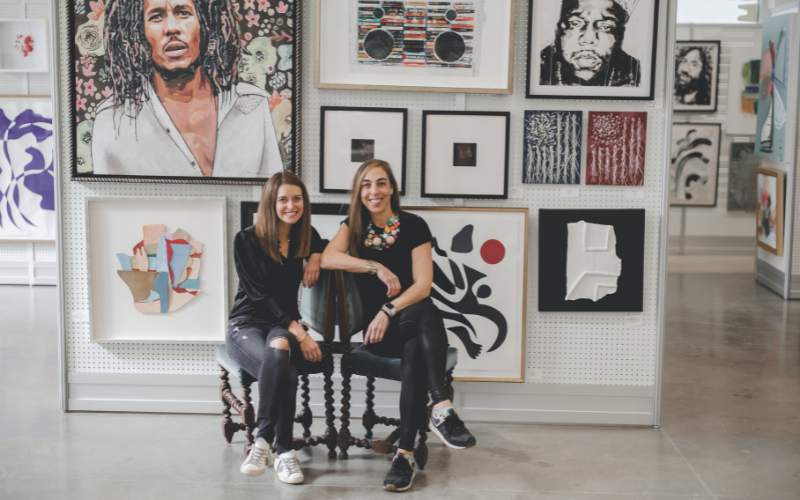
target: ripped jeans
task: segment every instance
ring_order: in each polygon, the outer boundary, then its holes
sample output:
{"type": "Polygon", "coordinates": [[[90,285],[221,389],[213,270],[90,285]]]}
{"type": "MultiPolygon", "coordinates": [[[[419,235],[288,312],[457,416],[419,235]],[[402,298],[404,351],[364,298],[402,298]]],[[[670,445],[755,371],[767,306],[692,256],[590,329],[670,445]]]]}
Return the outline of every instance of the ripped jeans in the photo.
{"type": "Polygon", "coordinates": [[[233,318],[229,321],[226,344],[228,353],[241,367],[258,380],[257,438],[262,436],[269,444],[274,441],[278,454],[292,450],[293,431],[298,376],[323,372],[323,362],[309,362],[304,358],[296,337],[286,329],[246,316],[233,318]],[[285,339],[289,344],[289,350],[269,346],[276,339],[285,339]]]}

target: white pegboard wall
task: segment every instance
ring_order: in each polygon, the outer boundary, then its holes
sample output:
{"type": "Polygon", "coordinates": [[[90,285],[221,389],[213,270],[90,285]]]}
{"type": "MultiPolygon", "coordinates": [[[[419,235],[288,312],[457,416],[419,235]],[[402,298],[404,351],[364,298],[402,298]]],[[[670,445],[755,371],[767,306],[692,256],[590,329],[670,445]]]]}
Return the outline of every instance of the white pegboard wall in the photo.
{"type": "MultiPolygon", "coordinates": [[[[511,112],[509,187],[523,190],[524,198],[492,201],[467,200],[465,206],[490,207],[529,207],[530,213],[527,301],[526,380],[531,381],[534,369],[542,375],[536,382],[649,386],[654,383],[657,316],[658,266],[660,230],[664,128],[663,102],[666,35],[666,2],[661,2],[655,102],[597,100],[525,99],[525,70],[527,63],[527,1],[518,0],[515,19],[514,94],[510,96],[408,92],[321,90],[314,88],[314,1],[304,1],[302,124],[302,178],[311,186],[319,185],[319,106],[327,105],[409,108],[406,194],[402,201],[405,206],[454,205],[453,200],[433,200],[420,198],[421,110],[495,110],[511,112]],[[625,318],[632,315],[613,313],[538,313],[537,305],[538,208],[646,208],[644,312],[632,319],[639,326],[627,326],[625,318]],[[643,199],[626,199],[624,187],[581,186],[580,198],[560,198],[560,186],[522,185],[521,153],[524,109],[622,110],[648,110],[648,136],[643,199]]],[[[62,172],[64,271],[64,289],[67,311],[87,308],[87,266],[84,239],[83,198],[90,195],[228,196],[228,234],[230,242],[239,226],[239,201],[252,199],[252,188],[248,186],[75,183],[68,180],[70,132],[68,120],[69,95],[66,84],[61,90],[63,135],[62,172]]],[[[98,345],[89,342],[88,324],[67,323],[68,370],[72,372],[211,374],[217,373],[212,346],[155,344],[98,345]]],[[[66,75],[70,46],[62,19],[61,54],[62,73],[66,75]]],[[[347,195],[312,196],[312,202],[347,202],[347,195]]],[[[231,261],[229,269],[231,295],[235,292],[236,274],[231,261]]]]}
{"type": "Polygon", "coordinates": [[[33,260],[33,253],[31,245],[28,243],[22,242],[18,243],[14,242],[4,242],[0,244],[0,262],[27,262],[33,260]]]}

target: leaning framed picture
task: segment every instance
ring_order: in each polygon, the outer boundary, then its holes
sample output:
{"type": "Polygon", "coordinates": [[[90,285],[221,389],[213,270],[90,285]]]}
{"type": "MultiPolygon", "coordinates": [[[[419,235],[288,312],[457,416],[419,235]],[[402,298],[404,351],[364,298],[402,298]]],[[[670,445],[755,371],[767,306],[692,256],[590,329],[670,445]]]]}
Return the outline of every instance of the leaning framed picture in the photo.
{"type": "Polygon", "coordinates": [[[364,162],[373,159],[379,159],[388,162],[400,187],[400,194],[405,195],[406,153],[408,110],[403,108],[340,107],[325,106],[321,108],[320,145],[320,191],[326,193],[345,193],[350,191],[355,173],[364,162]]]}
{"type": "Polygon", "coordinates": [[[714,113],[717,108],[717,92],[719,73],[720,41],[677,41],[675,52],[675,71],[673,89],[673,110],[677,112],[697,112],[714,113]]]}
{"type": "Polygon", "coordinates": [[[263,183],[271,174],[286,169],[299,171],[300,140],[301,44],[302,2],[237,2],[233,0],[190,0],[179,14],[144,16],[147,3],[140,0],[105,2],[66,1],[64,7],[70,30],[70,113],[72,128],[72,181],[207,183],[263,183]]]}
{"type": "Polygon", "coordinates": [[[659,0],[635,0],[584,2],[572,0],[529,0],[529,35],[526,97],[533,98],[608,99],[653,100],[654,95],[659,0]]]}
{"type": "Polygon", "coordinates": [[[777,256],[783,256],[785,176],[785,172],[761,167],[757,167],[757,195],[756,218],[757,246],[777,256]]]}
{"type": "Polygon", "coordinates": [[[131,342],[224,342],[228,313],[228,278],[226,197],[86,197],[85,214],[89,293],[90,338],[92,342],[108,343],[131,342]]]}
{"type": "Polygon", "coordinates": [[[422,142],[422,192],[421,196],[431,198],[473,198],[504,199],[508,197],[509,128],[510,122],[510,112],[485,112],[423,111],[422,142]]]}
{"type": "Polygon", "coordinates": [[[721,129],[720,124],[681,124],[673,123],[672,128],[671,160],[670,169],[670,188],[669,197],[671,206],[694,206],[711,207],[716,206],[717,198],[721,129]]]}
{"type": "Polygon", "coordinates": [[[458,348],[458,362],[454,374],[456,380],[508,382],[523,382],[524,376],[527,295],[528,208],[485,208],[405,207],[408,211],[425,219],[434,237],[433,246],[434,277],[430,295],[444,320],[450,346],[458,348]]]}
{"type": "Polygon", "coordinates": [[[509,94],[513,93],[513,53],[516,0],[425,1],[409,0],[316,0],[316,38],[317,42],[315,82],[316,88],[339,89],[509,94]]]}

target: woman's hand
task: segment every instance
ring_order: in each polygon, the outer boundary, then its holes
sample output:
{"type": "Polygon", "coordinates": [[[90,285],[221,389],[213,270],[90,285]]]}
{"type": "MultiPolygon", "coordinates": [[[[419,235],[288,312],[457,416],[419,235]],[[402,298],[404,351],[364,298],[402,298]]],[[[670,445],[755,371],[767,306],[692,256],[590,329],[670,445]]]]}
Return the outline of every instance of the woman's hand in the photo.
{"type": "Polygon", "coordinates": [[[364,335],[364,344],[374,344],[382,341],[389,324],[389,317],[384,313],[379,311],[375,318],[373,319],[364,335]]]}
{"type": "Polygon", "coordinates": [[[300,346],[304,358],[311,362],[316,362],[321,361],[322,355],[319,346],[297,322],[292,322],[288,329],[296,338],[300,346]]]}
{"type": "Polygon", "coordinates": [[[321,254],[317,253],[310,255],[304,268],[302,284],[303,287],[310,288],[318,281],[320,273],[321,254]]]}
{"type": "Polygon", "coordinates": [[[381,264],[377,264],[378,269],[377,276],[387,287],[387,297],[391,298],[397,295],[401,291],[401,286],[396,275],[383,265],[381,264]]]}

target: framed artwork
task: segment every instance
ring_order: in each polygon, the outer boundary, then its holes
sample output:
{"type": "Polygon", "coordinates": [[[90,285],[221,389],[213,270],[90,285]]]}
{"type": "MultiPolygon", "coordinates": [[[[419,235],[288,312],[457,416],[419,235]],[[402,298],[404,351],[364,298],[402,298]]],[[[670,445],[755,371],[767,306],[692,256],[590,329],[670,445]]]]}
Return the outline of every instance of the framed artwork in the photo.
{"type": "Polygon", "coordinates": [[[757,113],[759,97],[759,81],[761,58],[760,48],[746,48],[734,47],[731,51],[730,58],[726,115],[726,134],[754,135],[757,127],[757,113]]]}
{"type": "Polygon", "coordinates": [[[299,171],[300,113],[301,2],[253,2],[188,0],[184,21],[168,33],[165,22],[176,23],[170,16],[144,16],[144,0],[104,1],[70,0],[65,4],[71,32],[71,65],[72,180],[84,181],[211,183],[261,184],[274,173],[284,169],[299,171]]]}
{"type": "Polygon", "coordinates": [[[524,365],[526,326],[527,236],[528,208],[431,208],[407,207],[408,211],[424,218],[434,235],[433,245],[434,277],[431,295],[444,320],[450,346],[457,347],[459,354],[454,376],[458,380],[508,382],[522,382],[524,378],[524,365]]]}
{"type": "Polygon", "coordinates": [[[48,34],[47,23],[45,19],[22,19],[0,19],[0,72],[49,72],[48,34]]]}
{"type": "Polygon", "coordinates": [[[422,150],[422,197],[437,198],[477,198],[506,199],[508,195],[508,169],[510,112],[423,111],[422,150]]]}
{"type": "MultiPolygon", "coordinates": [[[[790,92],[790,49],[796,45],[792,39],[795,16],[791,14],[764,18],[762,33],[762,56],[759,75],[759,94],[756,135],[756,154],[780,162],[784,162],[786,150],[792,151],[792,137],[786,132],[795,118],[790,116],[793,112],[789,106],[790,92]]],[[[792,84],[791,89],[797,88],[792,84]]]]}
{"type": "Polygon", "coordinates": [[[670,169],[670,189],[669,194],[671,206],[702,206],[709,207],[716,206],[717,196],[721,130],[721,126],[717,124],[679,124],[673,123],[672,128],[671,160],[670,169]]]}
{"type": "Polygon", "coordinates": [[[754,154],[754,143],[732,143],[729,163],[727,209],[729,211],[753,211],[756,205],[757,185],[756,169],[760,161],[754,154]]]}
{"type": "Polygon", "coordinates": [[[582,135],[582,111],[525,111],[523,163],[523,183],[534,184],[581,184],[582,135]]]}
{"type": "Polygon", "coordinates": [[[539,283],[538,302],[539,311],[584,312],[643,312],[645,209],[567,209],[563,210],[539,209],[539,283]]]}
{"type": "Polygon", "coordinates": [[[757,204],[756,208],[757,236],[757,246],[777,256],[783,256],[784,214],[785,174],[779,171],[761,167],[757,167],[757,204]]]}
{"type": "Polygon", "coordinates": [[[380,159],[389,163],[400,187],[400,195],[405,194],[406,154],[408,109],[402,108],[336,107],[323,106],[321,110],[320,165],[320,191],[327,193],[346,193],[350,190],[355,172],[365,162],[372,159],[380,159]]]}
{"type": "Polygon", "coordinates": [[[0,141],[3,147],[0,156],[0,240],[25,241],[54,241],[56,231],[54,167],[53,160],[52,104],[48,101],[17,99],[0,100],[0,141]]]}
{"type": "Polygon", "coordinates": [[[526,97],[533,98],[611,99],[654,100],[656,50],[659,4],[658,0],[529,0],[529,27],[528,64],[526,97]],[[586,37],[592,37],[592,43],[585,42],[586,37]]]}
{"type": "Polygon", "coordinates": [[[601,112],[589,111],[588,116],[586,175],[586,185],[643,186],[644,172],[646,154],[647,112],[601,112]]]}
{"type": "Polygon", "coordinates": [[[675,52],[675,71],[673,89],[673,110],[680,112],[703,112],[710,113],[717,110],[717,90],[719,75],[720,41],[677,41],[675,52]]]}
{"type": "Polygon", "coordinates": [[[228,312],[226,201],[224,197],[205,198],[195,197],[87,197],[85,204],[85,214],[89,292],[90,338],[94,342],[163,342],[224,343],[228,312]]]}
{"type": "Polygon", "coordinates": [[[517,0],[423,1],[411,0],[317,0],[316,19],[317,41],[315,83],[317,88],[340,89],[512,94],[513,66],[514,16],[517,0]]]}

